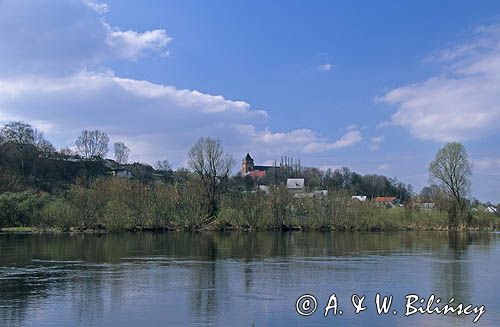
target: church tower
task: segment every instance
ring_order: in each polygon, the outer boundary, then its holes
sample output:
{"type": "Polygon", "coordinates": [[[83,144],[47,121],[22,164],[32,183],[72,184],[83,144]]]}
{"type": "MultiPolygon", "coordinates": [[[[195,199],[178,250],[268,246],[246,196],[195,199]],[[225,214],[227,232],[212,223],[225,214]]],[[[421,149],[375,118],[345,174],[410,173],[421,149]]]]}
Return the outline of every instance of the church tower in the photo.
{"type": "Polygon", "coordinates": [[[242,161],[242,165],[241,170],[242,174],[246,174],[249,172],[254,170],[254,161],[252,157],[251,157],[248,152],[245,157],[242,161]]]}

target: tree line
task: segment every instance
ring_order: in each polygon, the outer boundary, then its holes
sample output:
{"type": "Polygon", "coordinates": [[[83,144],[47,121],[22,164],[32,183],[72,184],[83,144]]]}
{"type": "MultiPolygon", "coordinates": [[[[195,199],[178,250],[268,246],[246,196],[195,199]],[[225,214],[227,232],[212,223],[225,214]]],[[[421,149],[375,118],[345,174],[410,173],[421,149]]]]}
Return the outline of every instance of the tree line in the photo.
{"type": "Polygon", "coordinates": [[[128,163],[131,150],[122,142],[113,143],[114,159],[110,164],[132,172],[133,179],[118,179],[110,176],[109,160],[105,160],[109,150],[109,136],[100,130],[85,130],[75,139],[75,147],[56,150],[41,132],[24,122],[11,122],[0,128],[0,226],[56,226],[62,229],[157,229],[186,228],[190,229],[221,228],[318,228],[364,229],[418,227],[426,221],[439,226],[479,225],[479,220],[470,213],[468,194],[470,168],[465,150],[462,145],[451,144],[440,150],[429,170],[434,178],[432,186],[423,194],[415,195],[411,186],[382,175],[362,175],[344,168],[324,172],[316,168],[305,168],[298,170],[272,169],[261,179],[231,173],[235,165],[234,159],[224,151],[220,139],[200,138],[187,153],[189,169],[181,168],[174,171],[168,160],[158,161],[154,168],[148,164],[128,163]],[[308,199],[295,199],[285,187],[287,178],[305,178],[308,189],[329,189],[328,196],[308,199]],[[393,211],[383,211],[373,203],[356,203],[351,200],[351,195],[384,196],[396,196],[408,205],[393,211]],[[425,213],[415,209],[411,202],[423,198],[440,203],[439,211],[425,213]],[[258,191],[258,184],[269,185],[269,194],[258,191]],[[428,218],[413,222],[415,215],[428,218]]]}

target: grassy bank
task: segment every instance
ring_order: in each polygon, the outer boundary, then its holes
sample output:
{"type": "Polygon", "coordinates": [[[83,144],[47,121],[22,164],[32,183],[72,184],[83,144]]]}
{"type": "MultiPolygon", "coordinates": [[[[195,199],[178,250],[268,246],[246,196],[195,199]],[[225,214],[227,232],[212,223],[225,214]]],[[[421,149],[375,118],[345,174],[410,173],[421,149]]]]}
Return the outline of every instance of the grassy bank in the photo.
{"type": "MultiPolygon", "coordinates": [[[[149,230],[196,230],[203,218],[206,204],[196,181],[188,181],[183,184],[157,184],[147,185],[134,181],[117,178],[102,178],[94,181],[89,185],[75,185],[67,192],[57,195],[29,192],[7,192],[0,195],[0,227],[4,232],[71,231],[102,231],[149,230]]],[[[331,191],[327,196],[315,198],[296,198],[284,188],[273,188],[269,194],[260,193],[226,192],[221,198],[217,217],[203,229],[218,230],[269,230],[273,229],[288,230],[298,229],[305,230],[359,230],[368,231],[391,230],[448,230],[447,213],[438,210],[418,209],[410,205],[403,207],[385,208],[370,202],[352,201],[347,193],[331,191]]],[[[493,214],[482,212],[475,212],[469,226],[461,225],[460,229],[493,230],[500,228],[500,218],[493,214]]]]}

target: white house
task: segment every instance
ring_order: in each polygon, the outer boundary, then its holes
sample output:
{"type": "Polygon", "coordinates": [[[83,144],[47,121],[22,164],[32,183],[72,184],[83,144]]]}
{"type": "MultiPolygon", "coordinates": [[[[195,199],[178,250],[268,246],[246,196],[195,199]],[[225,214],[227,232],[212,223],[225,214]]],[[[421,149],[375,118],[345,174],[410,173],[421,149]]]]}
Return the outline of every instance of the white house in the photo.
{"type": "Polygon", "coordinates": [[[117,170],[113,171],[113,176],[115,176],[125,178],[130,178],[132,177],[132,173],[131,172],[126,170],[120,169],[121,170],[117,170]]]}
{"type": "Polygon", "coordinates": [[[258,188],[258,190],[264,193],[268,194],[269,192],[269,186],[265,185],[259,185],[258,188]]]}
{"type": "Polygon", "coordinates": [[[485,210],[485,212],[491,213],[495,214],[499,212],[498,211],[497,208],[496,208],[492,206],[488,206],[485,210]]]}
{"type": "Polygon", "coordinates": [[[328,196],[328,190],[316,190],[318,191],[314,191],[313,193],[315,197],[319,197],[328,196]]]}
{"type": "Polygon", "coordinates": [[[287,189],[295,191],[303,191],[304,189],[304,179],[302,178],[296,178],[294,179],[291,178],[287,179],[287,189]]]}
{"type": "Polygon", "coordinates": [[[352,200],[357,200],[363,202],[365,202],[367,200],[367,196],[352,196],[352,200]]]}

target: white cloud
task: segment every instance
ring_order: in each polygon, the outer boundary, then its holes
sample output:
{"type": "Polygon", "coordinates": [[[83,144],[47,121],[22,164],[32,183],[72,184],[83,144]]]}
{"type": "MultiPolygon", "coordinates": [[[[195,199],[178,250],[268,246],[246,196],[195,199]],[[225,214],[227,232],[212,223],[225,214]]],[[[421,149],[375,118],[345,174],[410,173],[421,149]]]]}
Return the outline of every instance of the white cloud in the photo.
{"type": "Polygon", "coordinates": [[[369,140],[371,141],[370,146],[369,145],[370,150],[375,151],[380,149],[381,145],[382,144],[384,140],[384,136],[375,136],[377,137],[373,137],[369,140]]]}
{"type": "Polygon", "coordinates": [[[163,29],[148,30],[141,32],[130,30],[122,31],[119,27],[109,25],[101,15],[109,9],[107,5],[86,0],[76,1],[52,1],[2,0],[0,4],[0,76],[9,77],[23,75],[27,76],[32,75],[63,76],[83,70],[100,70],[105,63],[119,59],[133,60],[149,54],[167,55],[166,45],[172,40],[163,29]]]}
{"type": "Polygon", "coordinates": [[[308,144],[304,147],[303,151],[307,153],[324,152],[335,149],[338,149],[352,146],[358,143],[362,140],[362,136],[360,131],[355,130],[351,130],[343,135],[340,139],[332,143],[324,141],[319,140],[308,144]]]}
{"type": "Polygon", "coordinates": [[[65,77],[36,77],[12,79],[0,79],[0,105],[2,116],[12,120],[18,119],[34,122],[50,137],[59,138],[59,142],[69,146],[80,130],[87,128],[98,128],[108,132],[114,141],[122,140],[126,142],[132,150],[135,160],[152,162],[167,155],[173,162],[181,162],[188,148],[200,136],[220,137],[228,150],[238,156],[243,150],[272,158],[285,154],[318,153],[355,145],[362,139],[360,131],[350,130],[337,141],[331,142],[309,129],[298,129],[286,132],[273,132],[267,128],[261,127],[269,120],[266,111],[253,109],[247,102],[229,100],[219,95],[212,95],[190,90],[180,90],[174,87],[118,77],[110,73],[83,72],[65,77]]]}
{"type": "Polygon", "coordinates": [[[343,167],[336,165],[321,165],[319,168],[319,170],[326,172],[326,171],[330,170],[334,171],[338,169],[340,169],[343,167]]]}
{"type": "Polygon", "coordinates": [[[265,155],[272,155],[310,153],[320,153],[354,145],[359,142],[362,138],[359,131],[351,131],[347,133],[338,140],[334,142],[330,142],[325,138],[320,136],[310,129],[298,129],[287,132],[273,132],[269,129],[257,130],[255,126],[251,125],[236,125],[232,127],[240,134],[241,138],[239,141],[248,144],[245,146],[255,152],[265,155]]]}
{"type": "Polygon", "coordinates": [[[317,153],[354,145],[361,140],[361,134],[354,127],[338,140],[333,142],[309,129],[298,129],[285,132],[273,131],[266,127],[269,118],[266,111],[253,108],[248,102],[228,99],[221,95],[207,94],[197,90],[179,89],[171,85],[165,85],[118,76],[106,66],[107,62],[126,59],[135,60],[149,54],[165,55],[167,46],[171,39],[163,29],[155,29],[142,32],[121,29],[106,22],[102,15],[111,9],[105,4],[89,0],[46,2],[19,0],[0,0],[0,123],[9,120],[25,120],[37,126],[58,146],[71,146],[82,129],[97,128],[108,132],[112,141],[123,141],[132,149],[132,160],[151,162],[166,158],[178,166],[184,163],[187,150],[201,135],[221,138],[226,149],[237,157],[248,150],[256,155],[270,159],[286,154],[317,153]]]}
{"type": "Polygon", "coordinates": [[[479,172],[480,174],[493,175],[500,176],[500,158],[484,157],[486,158],[481,158],[472,160],[473,168],[474,172],[479,172]]]}
{"type": "Polygon", "coordinates": [[[85,2],[87,5],[88,6],[100,14],[104,14],[108,12],[109,10],[109,8],[107,4],[105,3],[99,3],[91,1],[85,1],[85,2]]]}
{"type": "Polygon", "coordinates": [[[118,28],[109,26],[107,23],[103,22],[108,31],[106,42],[112,50],[113,49],[117,57],[125,59],[135,59],[149,52],[155,52],[164,55],[168,54],[165,49],[166,45],[173,39],[168,36],[165,30],[159,29],[148,31],[141,33],[132,30],[122,31],[118,28]]]}
{"type": "Polygon", "coordinates": [[[451,48],[440,50],[434,55],[434,59],[445,65],[442,74],[430,78],[422,82],[404,86],[394,89],[376,100],[392,105],[397,108],[389,123],[407,128],[412,135],[420,139],[439,141],[460,141],[484,137],[500,132],[500,126],[497,122],[500,118],[500,26],[480,27],[469,41],[451,48]]]}
{"type": "Polygon", "coordinates": [[[318,70],[321,71],[330,71],[333,67],[333,65],[329,63],[324,63],[326,64],[323,64],[319,66],[318,65],[318,70]]]}
{"type": "Polygon", "coordinates": [[[389,170],[390,169],[390,165],[385,163],[381,164],[377,166],[377,171],[381,172],[385,172],[389,170]]]}

